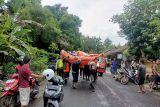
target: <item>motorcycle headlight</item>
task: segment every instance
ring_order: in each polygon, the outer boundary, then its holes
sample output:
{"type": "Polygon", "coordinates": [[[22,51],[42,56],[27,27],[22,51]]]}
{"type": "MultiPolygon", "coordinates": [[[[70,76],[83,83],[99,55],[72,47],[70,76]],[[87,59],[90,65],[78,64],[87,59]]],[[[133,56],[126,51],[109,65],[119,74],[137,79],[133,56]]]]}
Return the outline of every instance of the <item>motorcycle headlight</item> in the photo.
{"type": "Polygon", "coordinates": [[[6,91],[9,91],[11,87],[4,87],[5,92],[6,91]]]}

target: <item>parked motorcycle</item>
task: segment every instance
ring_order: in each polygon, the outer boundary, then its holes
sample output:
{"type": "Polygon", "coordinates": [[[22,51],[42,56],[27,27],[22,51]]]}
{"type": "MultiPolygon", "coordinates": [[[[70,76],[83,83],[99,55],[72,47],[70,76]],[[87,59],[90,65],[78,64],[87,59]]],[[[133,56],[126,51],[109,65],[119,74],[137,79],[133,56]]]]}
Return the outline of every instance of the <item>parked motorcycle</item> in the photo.
{"type": "Polygon", "coordinates": [[[138,70],[136,69],[129,69],[123,68],[125,71],[129,79],[129,80],[133,81],[137,86],[139,81],[139,80],[137,76],[136,76],[138,72],[138,70]]]}
{"type": "Polygon", "coordinates": [[[115,76],[115,80],[117,80],[121,82],[121,84],[126,85],[129,81],[129,79],[127,75],[126,76],[126,72],[121,69],[119,69],[118,68],[117,73],[115,76]]]}
{"type": "Polygon", "coordinates": [[[44,94],[43,98],[44,96],[44,107],[59,107],[59,106],[62,101],[64,96],[63,88],[64,80],[63,82],[62,78],[58,77],[55,77],[49,81],[48,82],[45,88],[44,94]]]}
{"type": "MultiPolygon", "coordinates": [[[[0,105],[1,105],[0,107],[15,107],[15,106],[20,104],[19,94],[18,87],[19,89],[18,84],[19,80],[18,78],[18,74],[13,74],[10,79],[8,79],[5,83],[5,85],[3,89],[2,90],[2,95],[0,97],[0,105]]],[[[30,97],[33,98],[34,98],[37,93],[38,95],[39,90],[38,86],[39,86],[38,82],[33,78],[31,77],[32,84],[31,86],[31,90],[30,97]]]]}

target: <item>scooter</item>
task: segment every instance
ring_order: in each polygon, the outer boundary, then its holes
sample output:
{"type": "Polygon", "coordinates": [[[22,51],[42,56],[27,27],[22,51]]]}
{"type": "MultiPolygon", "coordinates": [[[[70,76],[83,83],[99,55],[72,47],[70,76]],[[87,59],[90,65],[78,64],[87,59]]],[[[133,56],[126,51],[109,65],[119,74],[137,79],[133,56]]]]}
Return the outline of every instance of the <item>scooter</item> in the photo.
{"type": "Polygon", "coordinates": [[[121,82],[121,84],[126,85],[129,81],[129,80],[128,76],[127,76],[125,71],[123,69],[119,69],[118,68],[117,73],[115,76],[115,80],[117,80],[121,82]]]}
{"type": "Polygon", "coordinates": [[[123,68],[126,72],[127,75],[129,79],[135,83],[137,86],[138,84],[138,82],[139,80],[136,75],[137,75],[138,71],[137,69],[129,69],[123,68]]]}
{"type": "MultiPolygon", "coordinates": [[[[15,107],[15,106],[20,104],[19,93],[18,87],[19,88],[18,84],[19,80],[18,78],[18,74],[14,74],[5,82],[2,83],[5,85],[3,89],[2,90],[2,95],[0,97],[0,103],[1,107],[15,107]]],[[[32,84],[31,86],[31,90],[30,97],[33,99],[34,98],[37,93],[38,95],[39,90],[38,86],[39,86],[38,82],[33,78],[31,77],[32,84]]]]}
{"type": "Polygon", "coordinates": [[[44,94],[43,99],[44,97],[44,107],[59,107],[61,102],[63,101],[64,94],[63,90],[63,86],[64,82],[62,78],[58,77],[55,77],[49,81],[48,82],[45,88],[44,94]]]}

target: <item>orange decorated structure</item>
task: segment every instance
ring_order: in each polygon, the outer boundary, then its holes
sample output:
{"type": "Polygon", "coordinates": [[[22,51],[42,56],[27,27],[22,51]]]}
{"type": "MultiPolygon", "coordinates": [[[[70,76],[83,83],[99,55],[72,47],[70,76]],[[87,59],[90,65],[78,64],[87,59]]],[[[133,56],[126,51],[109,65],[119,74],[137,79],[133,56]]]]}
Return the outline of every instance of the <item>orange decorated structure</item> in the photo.
{"type": "Polygon", "coordinates": [[[105,55],[103,53],[99,54],[88,54],[84,52],[80,51],[77,51],[75,56],[69,53],[64,50],[61,50],[61,54],[63,58],[67,58],[68,56],[68,60],[71,64],[72,63],[77,60],[81,60],[81,62],[80,66],[88,65],[90,61],[93,61],[101,57],[101,58],[105,58],[105,55]]]}

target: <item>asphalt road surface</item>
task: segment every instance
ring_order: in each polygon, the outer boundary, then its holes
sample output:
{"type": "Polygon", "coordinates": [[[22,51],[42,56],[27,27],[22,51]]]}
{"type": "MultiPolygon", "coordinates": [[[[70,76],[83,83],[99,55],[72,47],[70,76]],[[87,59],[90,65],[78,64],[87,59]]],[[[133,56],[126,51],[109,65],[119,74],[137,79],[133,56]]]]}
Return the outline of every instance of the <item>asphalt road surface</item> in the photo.
{"type": "MultiPolygon", "coordinates": [[[[145,94],[139,93],[137,93],[137,88],[134,84],[130,83],[127,85],[123,85],[113,79],[109,72],[105,73],[103,77],[100,77],[98,78],[96,87],[95,92],[92,92],[89,88],[89,82],[85,81],[80,78],[79,80],[78,87],[77,89],[72,89],[71,86],[71,80],[68,85],[64,87],[64,100],[61,105],[61,107],[160,107],[160,97],[152,94],[153,93],[147,92],[145,94]]],[[[40,88],[41,92],[35,100],[31,101],[29,107],[43,107],[43,103],[42,94],[43,96],[44,83],[42,83],[41,90],[40,88]]]]}

